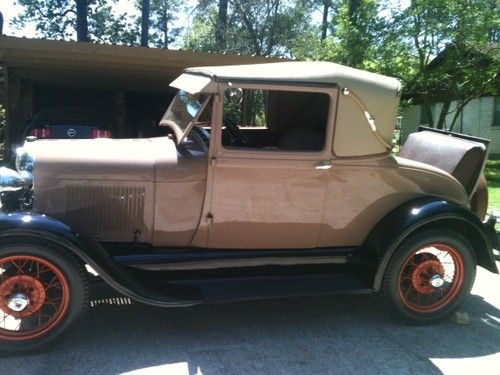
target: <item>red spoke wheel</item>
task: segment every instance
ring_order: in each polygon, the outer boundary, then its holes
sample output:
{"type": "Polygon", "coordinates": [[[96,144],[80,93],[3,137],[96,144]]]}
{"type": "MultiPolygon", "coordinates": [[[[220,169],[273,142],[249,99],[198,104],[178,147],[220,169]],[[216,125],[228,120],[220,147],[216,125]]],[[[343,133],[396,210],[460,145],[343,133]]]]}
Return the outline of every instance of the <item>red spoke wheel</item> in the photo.
{"type": "Polygon", "coordinates": [[[79,316],[87,302],[86,280],[82,265],[77,262],[65,249],[30,244],[6,246],[0,248],[0,350],[11,351],[30,350],[46,344],[53,340],[58,336],[79,316]]]}
{"type": "Polygon", "coordinates": [[[455,233],[434,230],[420,233],[408,239],[395,252],[389,263],[384,280],[384,292],[403,317],[408,318],[413,322],[424,323],[438,320],[450,314],[460,304],[470,291],[475,277],[475,263],[473,251],[467,241],[455,233]]]}

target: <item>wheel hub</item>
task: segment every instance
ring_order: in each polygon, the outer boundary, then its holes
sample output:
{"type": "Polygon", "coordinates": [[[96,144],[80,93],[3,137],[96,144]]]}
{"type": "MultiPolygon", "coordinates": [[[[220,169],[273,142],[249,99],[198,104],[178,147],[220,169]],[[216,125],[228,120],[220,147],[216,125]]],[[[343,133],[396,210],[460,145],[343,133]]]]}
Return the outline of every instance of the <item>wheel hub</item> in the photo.
{"type": "Polygon", "coordinates": [[[442,265],[439,260],[435,259],[424,261],[417,266],[414,271],[412,275],[412,285],[415,290],[419,293],[424,294],[428,294],[433,293],[435,289],[441,287],[444,283],[443,277],[444,273],[444,269],[442,265]]]}
{"type": "Polygon", "coordinates": [[[22,311],[23,310],[28,306],[29,302],[30,302],[28,297],[23,293],[16,293],[12,295],[11,295],[7,303],[7,307],[13,311],[18,312],[22,311]]]}
{"type": "Polygon", "coordinates": [[[443,286],[444,284],[444,279],[438,274],[434,274],[430,279],[430,284],[435,288],[439,288],[443,286]]]}
{"type": "Polygon", "coordinates": [[[16,318],[20,318],[29,316],[33,314],[41,308],[46,298],[45,288],[39,280],[32,276],[26,275],[19,275],[11,277],[0,284],[0,309],[8,313],[16,318]]]}

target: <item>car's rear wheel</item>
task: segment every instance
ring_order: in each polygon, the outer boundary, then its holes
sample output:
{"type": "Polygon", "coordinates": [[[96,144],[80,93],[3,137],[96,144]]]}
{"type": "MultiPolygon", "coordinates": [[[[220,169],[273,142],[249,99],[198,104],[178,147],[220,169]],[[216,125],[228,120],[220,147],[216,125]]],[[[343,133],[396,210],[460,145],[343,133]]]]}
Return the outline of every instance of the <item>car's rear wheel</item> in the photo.
{"type": "Polygon", "coordinates": [[[24,245],[10,245],[0,248],[0,351],[20,351],[33,350],[50,343],[58,337],[81,315],[88,305],[88,292],[86,276],[82,265],[70,254],[65,254],[63,249],[31,244],[24,245]]]}
{"type": "Polygon", "coordinates": [[[414,235],[402,244],[395,252],[388,265],[385,276],[383,288],[385,295],[401,316],[414,323],[430,323],[441,319],[452,313],[468,295],[472,287],[475,277],[476,266],[473,251],[469,243],[457,233],[431,230],[414,235]]]}

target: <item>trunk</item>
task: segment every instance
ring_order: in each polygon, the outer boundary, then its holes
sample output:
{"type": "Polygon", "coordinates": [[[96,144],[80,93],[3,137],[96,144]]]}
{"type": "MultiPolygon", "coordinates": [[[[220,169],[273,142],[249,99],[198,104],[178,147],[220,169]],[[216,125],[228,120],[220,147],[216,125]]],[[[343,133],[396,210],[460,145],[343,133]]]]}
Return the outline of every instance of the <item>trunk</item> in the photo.
{"type": "Polygon", "coordinates": [[[77,40],[85,42],[89,40],[88,35],[88,29],[87,12],[88,8],[87,4],[87,0],[76,0],[76,10],[77,15],[76,24],[77,40]]]}
{"type": "Polygon", "coordinates": [[[430,100],[424,96],[423,101],[423,109],[427,122],[426,126],[427,125],[432,128],[434,125],[433,117],[432,113],[430,100]]]}
{"type": "Polygon", "coordinates": [[[322,41],[326,39],[327,35],[328,23],[328,16],[331,0],[324,0],[323,4],[324,6],[323,10],[322,29],[321,39],[322,41]]]}
{"type": "Polygon", "coordinates": [[[0,35],[3,35],[3,24],[4,20],[3,19],[3,15],[1,11],[0,13],[0,35]]]}
{"type": "Polygon", "coordinates": [[[218,50],[224,50],[226,47],[226,42],[227,20],[228,4],[228,0],[219,0],[218,16],[217,21],[217,26],[215,32],[216,45],[218,50]]]}
{"type": "Polygon", "coordinates": [[[452,131],[453,131],[456,122],[459,116],[463,114],[464,107],[470,102],[470,98],[469,100],[461,101],[460,104],[457,104],[457,107],[451,124],[449,130],[452,131]]]}
{"type": "Polygon", "coordinates": [[[146,47],[148,46],[149,36],[150,14],[150,0],[142,0],[141,11],[141,46],[146,47]]]}
{"type": "Polygon", "coordinates": [[[167,10],[166,5],[163,9],[163,14],[162,12],[163,21],[162,19],[163,24],[164,38],[163,43],[163,47],[164,49],[168,49],[169,40],[168,39],[168,23],[167,10]]]}
{"type": "Polygon", "coordinates": [[[449,109],[451,105],[451,100],[447,100],[443,102],[443,106],[441,110],[439,118],[437,123],[436,126],[437,129],[441,129],[445,130],[445,123],[446,117],[448,113],[449,109]]]}

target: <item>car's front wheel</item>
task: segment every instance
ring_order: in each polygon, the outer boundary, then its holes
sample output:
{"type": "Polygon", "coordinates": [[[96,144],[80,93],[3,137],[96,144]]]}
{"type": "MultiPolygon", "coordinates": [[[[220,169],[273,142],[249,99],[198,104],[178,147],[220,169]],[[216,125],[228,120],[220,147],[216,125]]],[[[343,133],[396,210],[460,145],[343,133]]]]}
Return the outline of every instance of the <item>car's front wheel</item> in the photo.
{"type": "Polygon", "coordinates": [[[468,295],[471,289],[475,278],[476,266],[473,251],[469,243],[457,233],[443,231],[429,230],[412,236],[399,246],[389,262],[384,279],[383,292],[390,302],[401,316],[414,323],[430,323],[441,319],[452,313],[468,295]]]}
{"type": "Polygon", "coordinates": [[[69,327],[80,315],[88,305],[87,279],[83,267],[73,256],[64,253],[64,250],[50,246],[34,244],[14,244],[0,247],[0,350],[10,352],[31,350],[36,349],[53,341],[69,327]]]}

